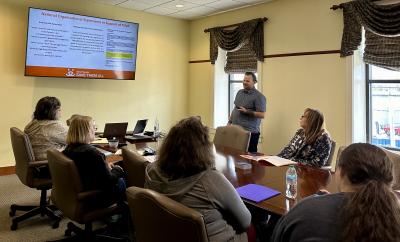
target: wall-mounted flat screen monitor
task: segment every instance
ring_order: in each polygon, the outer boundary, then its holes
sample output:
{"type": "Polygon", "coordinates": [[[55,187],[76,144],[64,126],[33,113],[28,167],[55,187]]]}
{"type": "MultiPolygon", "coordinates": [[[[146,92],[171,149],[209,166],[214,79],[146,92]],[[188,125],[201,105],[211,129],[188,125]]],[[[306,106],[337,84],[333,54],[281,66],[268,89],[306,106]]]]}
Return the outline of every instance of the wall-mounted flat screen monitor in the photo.
{"type": "Polygon", "coordinates": [[[87,16],[55,11],[32,8],[29,8],[29,16],[27,36],[25,76],[34,76],[77,78],[112,79],[135,79],[137,52],[138,28],[138,24],[134,23],[87,16]]]}

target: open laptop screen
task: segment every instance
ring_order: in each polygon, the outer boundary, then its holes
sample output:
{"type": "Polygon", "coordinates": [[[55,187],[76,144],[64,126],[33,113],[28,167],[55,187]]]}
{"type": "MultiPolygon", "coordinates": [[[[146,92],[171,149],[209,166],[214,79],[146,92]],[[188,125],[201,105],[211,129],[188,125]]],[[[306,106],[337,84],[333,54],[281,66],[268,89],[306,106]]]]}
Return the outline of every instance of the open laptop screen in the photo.
{"type": "Polygon", "coordinates": [[[112,137],[124,137],[126,134],[126,132],[128,124],[127,122],[122,122],[124,123],[106,123],[105,126],[104,132],[102,136],[103,137],[107,138],[112,137]]]}
{"type": "Polygon", "coordinates": [[[142,120],[138,120],[136,123],[135,127],[133,131],[133,134],[139,134],[143,133],[147,124],[148,119],[144,119],[142,120]]]}

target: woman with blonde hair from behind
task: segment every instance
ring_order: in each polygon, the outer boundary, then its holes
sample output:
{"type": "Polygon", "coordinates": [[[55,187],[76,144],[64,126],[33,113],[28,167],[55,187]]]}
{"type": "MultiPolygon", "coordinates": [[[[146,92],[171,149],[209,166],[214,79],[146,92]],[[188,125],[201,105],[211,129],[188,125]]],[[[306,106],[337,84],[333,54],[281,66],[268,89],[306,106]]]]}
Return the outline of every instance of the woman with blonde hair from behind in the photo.
{"type": "Polygon", "coordinates": [[[304,114],[300,118],[300,130],[299,128],[289,143],[278,155],[278,156],[295,161],[299,163],[305,164],[316,167],[320,167],[324,166],[330,155],[332,143],[329,133],[324,128],[324,116],[319,110],[308,108],[304,110],[304,114]]]}
{"type": "Polygon", "coordinates": [[[305,199],[299,203],[284,216],[280,220],[275,228],[272,241],[277,242],[329,241],[360,242],[400,242],[400,203],[391,186],[393,181],[393,164],[382,149],[370,144],[357,143],[349,146],[341,153],[335,175],[338,186],[339,193],[310,197],[305,199]]]}
{"type": "Polygon", "coordinates": [[[117,166],[110,167],[107,162],[104,155],[91,145],[89,144],[95,139],[95,125],[93,119],[88,116],[82,116],[80,115],[72,119],[68,132],[67,139],[68,146],[66,148],[63,152],[66,156],[73,160],[78,170],[84,190],[100,190],[106,192],[113,198],[118,201],[122,201],[125,195],[125,184],[123,179],[124,173],[121,167],[117,166]]]}

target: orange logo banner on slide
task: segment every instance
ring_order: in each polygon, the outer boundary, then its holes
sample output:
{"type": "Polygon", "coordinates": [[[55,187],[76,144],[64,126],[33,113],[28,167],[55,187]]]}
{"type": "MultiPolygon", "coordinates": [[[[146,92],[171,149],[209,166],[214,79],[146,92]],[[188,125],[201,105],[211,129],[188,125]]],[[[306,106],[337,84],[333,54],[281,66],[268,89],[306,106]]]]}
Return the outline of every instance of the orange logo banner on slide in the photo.
{"type": "Polygon", "coordinates": [[[72,68],[52,67],[30,66],[26,66],[25,75],[30,76],[57,77],[86,78],[109,79],[135,79],[135,72],[131,71],[126,71],[104,70],[91,69],[77,68],[72,68]]]}

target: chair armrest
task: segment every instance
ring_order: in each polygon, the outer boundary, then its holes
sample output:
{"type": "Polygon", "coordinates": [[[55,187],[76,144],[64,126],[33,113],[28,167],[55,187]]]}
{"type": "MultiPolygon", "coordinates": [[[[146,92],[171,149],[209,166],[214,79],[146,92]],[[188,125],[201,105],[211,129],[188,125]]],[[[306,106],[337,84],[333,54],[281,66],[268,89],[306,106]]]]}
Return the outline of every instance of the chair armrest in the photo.
{"type": "Polygon", "coordinates": [[[46,165],[48,164],[48,160],[40,160],[42,161],[37,161],[29,162],[29,167],[36,167],[46,165]]]}
{"type": "Polygon", "coordinates": [[[91,199],[98,197],[105,192],[98,190],[89,190],[91,191],[87,191],[78,193],[78,195],[77,199],[80,201],[84,200],[91,199]]]}

